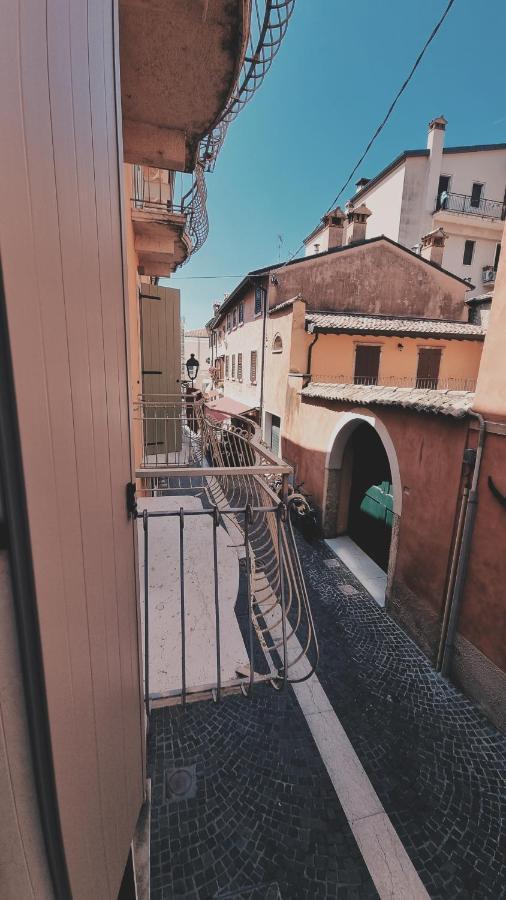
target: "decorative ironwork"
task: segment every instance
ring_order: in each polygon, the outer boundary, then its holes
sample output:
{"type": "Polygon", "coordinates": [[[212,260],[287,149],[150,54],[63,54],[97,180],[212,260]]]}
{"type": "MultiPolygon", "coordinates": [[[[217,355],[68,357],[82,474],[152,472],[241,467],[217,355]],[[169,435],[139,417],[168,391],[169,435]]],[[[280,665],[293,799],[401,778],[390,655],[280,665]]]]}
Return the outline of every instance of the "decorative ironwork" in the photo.
{"type": "Polygon", "coordinates": [[[373,385],[386,387],[417,388],[444,391],[456,391],[473,392],[476,387],[476,379],[470,378],[443,378],[396,376],[380,376],[345,374],[317,374],[311,375],[311,381],[319,383],[340,384],[373,385]]]}
{"type": "MultiPolygon", "coordinates": [[[[287,506],[289,466],[269,451],[260,441],[258,425],[238,415],[225,424],[213,418],[213,410],[202,399],[184,398],[167,398],[167,412],[179,411],[179,432],[188,436],[192,453],[183,455],[190,465],[175,465],[171,458],[166,465],[154,465],[151,453],[136,474],[141,483],[141,493],[159,497],[198,487],[205,498],[202,508],[154,510],[143,512],[145,561],[149,553],[149,521],[153,516],[179,519],[181,663],[180,684],[161,694],[149,694],[149,582],[147,561],[144,565],[146,702],[149,711],[150,701],[185,702],[193,697],[211,696],[218,702],[222,693],[239,690],[250,696],[257,683],[266,682],[280,690],[287,683],[304,681],[314,673],[318,659],[318,647],[311,611],[287,506]],[[186,669],[187,641],[191,639],[185,624],[185,522],[196,516],[212,517],[213,570],[210,574],[214,586],[216,675],[214,684],[189,685],[186,669]],[[220,591],[217,548],[217,530],[222,522],[243,549],[246,572],[248,623],[245,639],[250,664],[234,679],[222,681],[219,657],[224,636],[220,634],[220,591]],[[262,652],[268,669],[262,674],[257,671],[258,653],[262,652]]],[[[143,399],[138,402],[144,427],[152,409],[150,402],[143,399]]],[[[160,398],[155,401],[160,412],[163,406],[160,398]]],[[[165,431],[173,431],[172,423],[165,431]]]]}
{"type": "Polygon", "coordinates": [[[485,198],[475,199],[470,195],[466,195],[457,193],[448,193],[443,198],[439,197],[436,200],[435,211],[446,211],[495,219],[506,220],[506,203],[503,201],[490,200],[485,198]]]}

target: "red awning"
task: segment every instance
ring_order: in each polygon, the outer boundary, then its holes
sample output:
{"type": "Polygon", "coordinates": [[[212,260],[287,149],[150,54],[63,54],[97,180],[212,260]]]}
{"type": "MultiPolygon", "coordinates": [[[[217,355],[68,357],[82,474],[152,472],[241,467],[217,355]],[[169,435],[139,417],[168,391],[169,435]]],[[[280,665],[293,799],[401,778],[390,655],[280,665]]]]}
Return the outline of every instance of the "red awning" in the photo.
{"type": "Polygon", "coordinates": [[[223,397],[206,405],[211,417],[219,422],[235,416],[242,416],[256,408],[239,402],[228,397],[223,397]]]}

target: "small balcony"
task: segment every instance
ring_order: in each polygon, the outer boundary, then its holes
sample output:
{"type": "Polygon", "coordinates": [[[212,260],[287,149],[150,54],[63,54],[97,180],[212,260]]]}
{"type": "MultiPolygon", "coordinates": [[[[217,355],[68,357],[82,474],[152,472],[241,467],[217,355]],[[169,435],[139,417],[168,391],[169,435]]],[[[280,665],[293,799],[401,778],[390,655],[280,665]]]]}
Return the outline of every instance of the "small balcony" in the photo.
{"type": "Polygon", "coordinates": [[[175,172],[164,169],[134,165],[132,171],[131,212],[135,238],[135,246],[139,259],[139,274],[154,276],[168,276],[198,250],[207,236],[206,192],[203,177],[197,173],[189,189],[177,199],[175,195],[175,172]]]}
{"type": "Polygon", "coordinates": [[[307,680],[315,670],[318,654],[316,635],[292,528],[287,491],[291,468],[260,443],[257,425],[238,416],[226,422],[217,422],[204,401],[184,396],[140,398],[134,409],[134,424],[142,437],[142,453],[137,469],[138,521],[142,627],[144,636],[144,685],[147,714],[154,708],[210,698],[217,702],[226,694],[241,693],[249,697],[262,682],[280,691],[286,684],[307,680]]]}
{"type": "Polygon", "coordinates": [[[446,212],[472,216],[501,221],[506,220],[506,204],[504,201],[492,200],[484,198],[475,199],[470,195],[455,193],[448,193],[446,196],[442,195],[436,198],[435,205],[435,213],[446,212]]]}

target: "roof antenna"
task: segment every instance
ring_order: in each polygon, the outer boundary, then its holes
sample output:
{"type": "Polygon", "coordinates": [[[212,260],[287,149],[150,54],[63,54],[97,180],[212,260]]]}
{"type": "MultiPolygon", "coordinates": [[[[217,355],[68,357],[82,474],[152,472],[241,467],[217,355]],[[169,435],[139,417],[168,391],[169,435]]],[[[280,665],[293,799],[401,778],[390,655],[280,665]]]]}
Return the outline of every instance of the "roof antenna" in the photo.
{"type": "Polygon", "coordinates": [[[278,262],[282,261],[281,260],[281,249],[284,241],[283,240],[283,236],[280,234],[277,235],[278,243],[278,262]]]}

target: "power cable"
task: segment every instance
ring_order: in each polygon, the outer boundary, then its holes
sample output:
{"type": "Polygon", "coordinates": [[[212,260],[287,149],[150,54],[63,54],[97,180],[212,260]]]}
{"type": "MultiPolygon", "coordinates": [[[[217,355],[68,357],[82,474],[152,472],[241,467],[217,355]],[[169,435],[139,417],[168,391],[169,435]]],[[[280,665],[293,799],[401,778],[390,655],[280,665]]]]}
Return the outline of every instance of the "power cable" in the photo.
{"type": "MultiPolygon", "coordinates": [[[[410,82],[426,51],[440,29],[455,1],[456,0],[449,0],[445,10],[430,34],[414,63],[408,75],[394,97],[383,120],[377,128],[366,147],[362,155],[352,170],[347,179],[330,205],[325,214],[330,213],[345,190],[348,186],[355,173],[360,166],[377,138],[387,123],[398,101],[410,82]]],[[[287,265],[304,247],[304,241],[283,265],[287,265]]]]}

